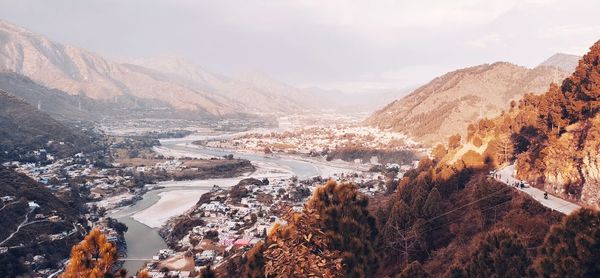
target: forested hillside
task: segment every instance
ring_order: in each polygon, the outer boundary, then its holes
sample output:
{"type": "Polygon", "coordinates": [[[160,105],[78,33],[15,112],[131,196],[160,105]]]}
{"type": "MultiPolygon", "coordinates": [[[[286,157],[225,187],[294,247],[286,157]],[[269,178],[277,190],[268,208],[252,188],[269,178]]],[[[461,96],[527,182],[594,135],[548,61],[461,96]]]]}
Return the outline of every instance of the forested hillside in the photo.
{"type": "Polygon", "coordinates": [[[600,43],[598,41],[580,61],[575,72],[559,85],[555,84],[551,85],[546,93],[538,96],[529,94],[518,102],[513,102],[505,115],[489,120],[482,120],[470,126],[464,146],[458,148],[457,153],[461,153],[470,148],[478,147],[481,154],[490,158],[497,164],[516,163],[517,174],[519,178],[529,181],[533,184],[551,193],[598,208],[600,204],[600,177],[598,155],[598,148],[600,144],[600,117],[598,113],[600,109],[600,43]]]}
{"type": "Polygon", "coordinates": [[[0,201],[0,247],[8,247],[7,251],[0,254],[0,277],[15,277],[21,274],[29,273],[32,266],[22,265],[23,257],[29,254],[44,254],[44,259],[37,267],[53,267],[69,254],[72,245],[81,239],[80,231],[75,228],[79,218],[79,212],[77,208],[77,200],[69,200],[70,204],[57,198],[44,186],[23,175],[0,165],[0,197],[9,197],[13,200],[0,201]],[[47,219],[53,216],[52,221],[47,219]]]}
{"type": "Polygon", "coordinates": [[[362,195],[353,185],[330,182],[316,191],[301,213],[289,213],[286,225],[274,226],[264,243],[257,245],[242,258],[233,259],[215,271],[221,275],[241,275],[249,277],[303,277],[309,275],[336,277],[488,277],[497,275],[501,277],[527,277],[552,276],[576,272],[582,277],[591,277],[599,273],[592,258],[600,253],[596,245],[600,212],[584,209],[567,217],[544,207],[526,195],[523,195],[486,175],[489,166],[481,156],[468,154],[451,165],[423,158],[418,168],[407,173],[394,193],[369,199],[362,195]],[[589,238],[590,244],[580,245],[575,243],[574,238],[589,238]],[[567,252],[559,246],[568,246],[567,252]]]}
{"type": "Polygon", "coordinates": [[[227,268],[229,274],[234,270],[251,277],[281,277],[305,273],[318,276],[375,277],[593,277],[600,275],[600,268],[597,261],[600,257],[600,212],[583,208],[567,216],[546,208],[531,198],[497,181],[488,174],[491,169],[517,161],[518,175],[558,194],[595,205],[589,198],[598,196],[596,179],[597,133],[600,92],[600,41],[580,61],[575,73],[563,81],[561,86],[551,85],[547,93],[539,96],[528,94],[518,102],[512,102],[505,113],[491,120],[485,119],[469,126],[465,140],[459,135],[449,137],[447,148],[440,144],[434,148],[430,159],[422,159],[417,168],[406,173],[399,183],[389,183],[391,193],[368,198],[357,192],[357,188],[349,184],[338,185],[331,182],[316,190],[302,213],[293,213],[286,219],[288,224],[274,227],[264,243],[255,247],[244,257],[227,268]]]}
{"type": "Polygon", "coordinates": [[[0,160],[22,160],[33,155],[37,156],[41,155],[39,151],[43,149],[49,154],[59,156],[72,155],[85,149],[91,150],[97,147],[94,143],[93,133],[86,133],[69,128],[53,119],[48,115],[39,111],[34,107],[20,99],[0,90],[0,160]],[[39,152],[34,154],[35,151],[39,152]]]}
{"type": "MultiPolygon", "coordinates": [[[[543,93],[551,82],[557,82],[568,76],[572,72],[567,70],[568,66],[560,66],[556,59],[552,59],[539,66],[531,69],[504,62],[482,65],[461,69],[445,74],[418,88],[410,94],[389,104],[372,115],[367,119],[366,124],[384,129],[389,129],[403,132],[422,142],[432,144],[444,142],[447,137],[453,134],[458,133],[464,136],[468,125],[478,119],[496,117],[506,110],[511,101],[520,99],[525,93],[543,93]]],[[[561,61],[577,61],[577,56],[562,56],[561,61]]]]}

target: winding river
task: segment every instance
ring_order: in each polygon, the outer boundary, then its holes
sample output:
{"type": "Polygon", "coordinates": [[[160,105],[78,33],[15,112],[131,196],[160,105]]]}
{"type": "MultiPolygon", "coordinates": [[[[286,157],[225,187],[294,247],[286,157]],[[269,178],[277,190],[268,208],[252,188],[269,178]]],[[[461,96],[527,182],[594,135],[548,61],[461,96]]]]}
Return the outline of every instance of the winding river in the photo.
{"type": "MultiPolygon", "coordinates": [[[[111,217],[115,218],[128,226],[128,230],[125,234],[125,240],[127,244],[127,259],[124,263],[124,267],[131,274],[136,273],[144,264],[161,249],[166,248],[166,244],[158,233],[158,228],[149,226],[139,221],[139,215],[146,211],[146,215],[167,194],[178,193],[175,191],[186,194],[192,190],[198,196],[209,191],[214,183],[226,188],[237,184],[241,178],[253,177],[262,178],[264,174],[258,171],[246,176],[227,179],[202,180],[181,182],[165,182],[158,184],[165,188],[149,191],[143,195],[143,199],[133,205],[111,213],[111,217]]],[[[161,140],[163,150],[175,152],[189,156],[210,157],[219,157],[233,153],[235,157],[249,160],[256,165],[274,165],[287,170],[290,175],[295,175],[301,178],[306,178],[319,175],[323,175],[327,172],[338,170],[349,170],[321,164],[310,163],[301,159],[260,156],[262,155],[214,149],[201,148],[191,144],[195,139],[181,138],[183,139],[173,139],[161,140]]],[[[192,207],[194,203],[184,202],[175,206],[181,206],[175,209],[184,211],[192,207]]]]}

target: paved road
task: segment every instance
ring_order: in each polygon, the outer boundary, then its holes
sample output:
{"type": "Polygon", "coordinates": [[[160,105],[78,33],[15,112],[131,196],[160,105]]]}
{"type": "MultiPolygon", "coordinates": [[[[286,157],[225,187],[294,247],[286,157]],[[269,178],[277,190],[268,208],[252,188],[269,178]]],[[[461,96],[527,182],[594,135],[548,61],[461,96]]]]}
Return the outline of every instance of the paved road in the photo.
{"type": "MultiPolygon", "coordinates": [[[[526,188],[519,188],[517,189],[529,195],[537,201],[543,205],[549,208],[567,215],[571,213],[580,208],[580,206],[552,195],[549,195],[548,199],[543,199],[544,191],[533,187],[528,187],[526,188]]],[[[501,169],[497,172],[500,176],[500,181],[508,185],[513,185],[513,183],[520,181],[514,177],[514,165],[511,165],[501,169]]]]}

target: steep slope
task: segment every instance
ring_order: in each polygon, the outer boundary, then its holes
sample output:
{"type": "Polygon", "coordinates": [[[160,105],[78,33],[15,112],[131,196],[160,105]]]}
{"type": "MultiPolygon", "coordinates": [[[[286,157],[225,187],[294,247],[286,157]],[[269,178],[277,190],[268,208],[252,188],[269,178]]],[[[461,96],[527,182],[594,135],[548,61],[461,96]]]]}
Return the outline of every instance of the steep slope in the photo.
{"type": "Polygon", "coordinates": [[[512,100],[518,99],[527,92],[541,93],[555,79],[560,80],[569,74],[559,69],[543,66],[530,69],[504,62],[499,62],[492,64],[486,64],[454,71],[437,78],[416,90],[402,99],[394,101],[372,115],[365,123],[385,129],[391,129],[404,132],[426,143],[439,143],[453,133],[459,132],[463,135],[469,123],[481,118],[489,118],[497,116],[503,111],[512,100]]]}
{"type": "Polygon", "coordinates": [[[85,96],[76,96],[70,95],[62,91],[48,88],[39,84],[24,76],[13,72],[0,72],[0,89],[12,95],[22,99],[29,104],[35,107],[39,107],[39,111],[47,113],[59,121],[75,121],[80,120],[91,121],[99,119],[104,115],[108,113],[114,105],[110,105],[105,102],[94,100],[85,96]]]}
{"type": "Polygon", "coordinates": [[[130,103],[132,107],[143,106],[143,102],[138,102],[137,99],[147,100],[146,105],[153,107],[158,105],[171,107],[182,110],[197,111],[202,114],[219,115],[234,114],[233,110],[226,104],[227,100],[217,99],[208,93],[203,91],[191,89],[168,80],[160,79],[150,74],[143,69],[129,67],[113,62],[93,53],[75,47],[54,42],[42,36],[0,20],[0,70],[14,72],[24,75],[41,84],[53,89],[58,89],[73,95],[82,95],[97,100],[130,103]]]}
{"type": "Polygon", "coordinates": [[[516,163],[517,177],[556,195],[594,207],[600,208],[600,152],[600,84],[600,40],[591,49],[580,61],[574,73],[563,81],[561,85],[552,84],[545,94],[539,95],[528,94],[504,115],[491,120],[483,120],[476,124],[470,126],[466,145],[474,145],[477,140],[485,157],[497,164],[516,163]]]}
{"type": "Polygon", "coordinates": [[[47,188],[26,176],[6,167],[0,166],[0,196],[12,196],[14,200],[4,202],[0,201],[1,212],[0,217],[0,246],[10,248],[4,252],[0,253],[0,277],[30,277],[29,273],[32,268],[54,267],[69,254],[71,246],[79,241],[81,237],[79,233],[75,228],[79,217],[79,212],[54,196],[47,188]],[[32,254],[40,254],[44,256],[43,262],[34,266],[24,264],[25,257],[32,254]],[[33,209],[27,202],[35,202],[39,207],[33,209]],[[56,216],[58,220],[48,221],[49,216],[56,216]],[[63,231],[66,236],[62,235],[63,231]]]}
{"type": "Polygon", "coordinates": [[[24,157],[28,152],[42,149],[46,149],[49,153],[60,156],[74,154],[85,149],[90,149],[94,147],[92,138],[80,132],[68,128],[20,99],[0,90],[0,161],[8,159],[14,159],[18,160],[24,157]]]}

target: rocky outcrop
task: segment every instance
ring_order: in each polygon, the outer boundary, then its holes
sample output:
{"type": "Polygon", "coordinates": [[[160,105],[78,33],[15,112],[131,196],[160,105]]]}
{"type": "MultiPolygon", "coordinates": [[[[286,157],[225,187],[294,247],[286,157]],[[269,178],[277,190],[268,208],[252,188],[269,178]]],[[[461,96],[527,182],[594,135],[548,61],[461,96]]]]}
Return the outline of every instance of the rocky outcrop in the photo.
{"type": "Polygon", "coordinates": [[[578,123],[569,127],[569,131],[563,134],[558,140],[551,142],[546,149],[547,153],[543,160],[545,168],[541,171],[544,189],[549,192],[565,196],[591,206],[600,207],[600,117],[596,117],[591,120],[578,123]]]}

